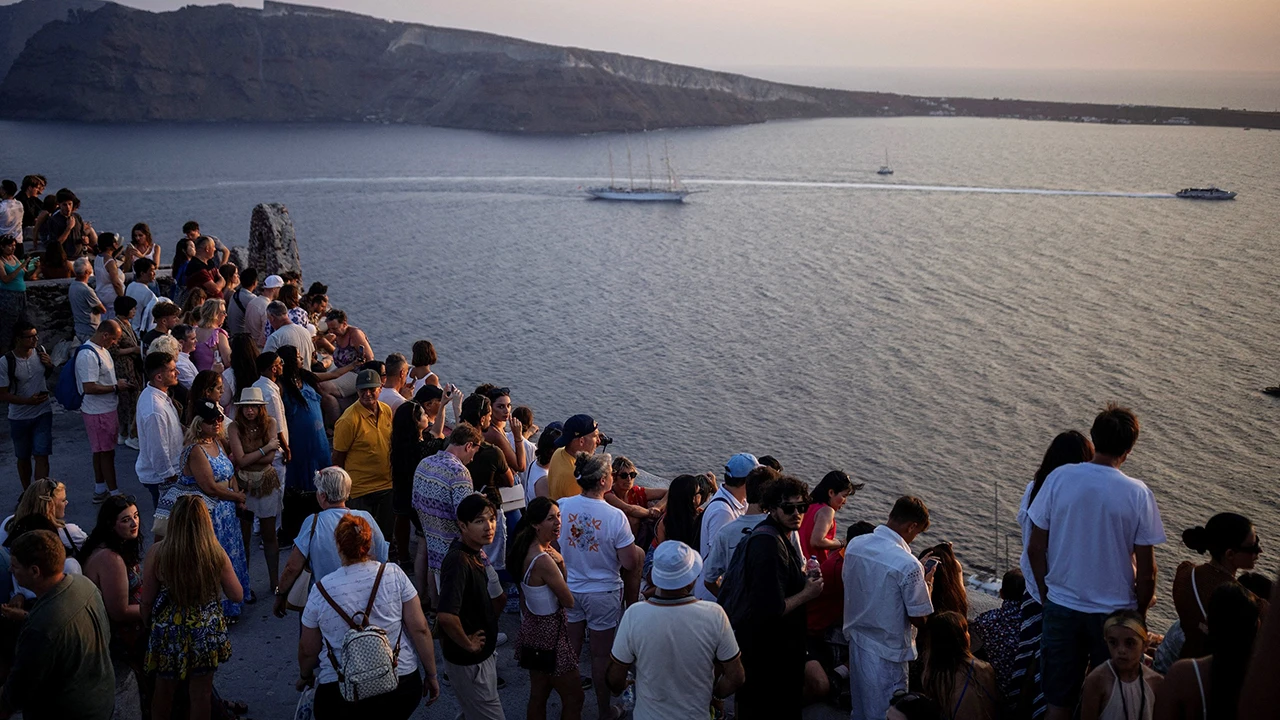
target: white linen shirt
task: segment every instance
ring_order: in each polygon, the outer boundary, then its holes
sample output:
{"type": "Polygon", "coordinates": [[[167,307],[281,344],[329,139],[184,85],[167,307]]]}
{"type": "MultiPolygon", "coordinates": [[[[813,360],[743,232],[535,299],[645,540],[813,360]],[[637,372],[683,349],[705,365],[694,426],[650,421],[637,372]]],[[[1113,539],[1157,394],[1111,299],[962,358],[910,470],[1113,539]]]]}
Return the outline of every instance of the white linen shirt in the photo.
{"type": "MultiPolygon", "coordinates": [[[[712,543],[722,528],[745,513],[746,505],[738,501],[726,487],[721,486],[704,509],[701,521],[700,544],[700,555],[704,560],[710,555],[712,543]]],[[[695,584],[694,595],[701,600],[714,602],[716,599],[705,586],[703,581],[695,584]]]]}
{"type": "Polygon", "coordinates": [[[1137,607],[1133,554],[1135,546],[1161,545],[1166,539],[1160,514],[1153,493],[1145,484],[1110,466],[1088,462],[1059,467],[1049,475],[1028,512],[1031,522],[1049,533],[1046,582],[1049,602],[1083,613],[1105,613],[1137,607]]]}
{"type": "Polygon", "coordinates": [[[179,383],[185,388],[190,389],[198,372],[188,353],[180,352],[175,360],[179,383]]]}
{"type": "Polygon", "coordinates": [[[136,420],[138,432],[139,451],[135,467],[139,482],[150,485],[161,484],[168,478],[179,475],[179,460],[183,447],[183,427],[173,402],[166,393],[148,384],[139,396],[136,408],[136,420]]]}
{"type": "Polygon", "coordinates": [[[872,533],[854,538],[847,546],[842,577],[844,588],[844,632],[849,641],[862,649],[890,662],[905,662],[916,659],[915,630],[908,617],[925,617],[933,613],[929,589],[925,581],[923,566],[900,535],[885,525],[879,525],[872,533]]]}
{"type": "Polygon", "coordinates": [[[266,377],[260,377],[252,386],[261,389],[265,401],[268,415],[276,421],[278,432],[282,434],[287,445],[289,440],[289,434],[280,389],[275,382],[266,377]]]}
{"type": "Polygon", "coordinates": [[[22,222],[24,213],[22,204],[15,198],[0,201],[0,235],[12,235],[20,244],[23,240],[22,222]]]}

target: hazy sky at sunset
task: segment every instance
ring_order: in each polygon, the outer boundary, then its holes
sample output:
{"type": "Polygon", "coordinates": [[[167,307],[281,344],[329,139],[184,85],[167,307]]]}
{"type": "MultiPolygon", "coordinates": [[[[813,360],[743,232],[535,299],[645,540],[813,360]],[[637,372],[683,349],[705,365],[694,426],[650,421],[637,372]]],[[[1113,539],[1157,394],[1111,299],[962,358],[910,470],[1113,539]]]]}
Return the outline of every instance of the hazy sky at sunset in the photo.
{"type": "MultiPolygon", "coordinates": [[[[544,42],[620,52],[679,63],[718,68],[777,65],[808,66],[1133,69],[1156,70],[1247,70],[1280,71],[1280,0],[888,0],[632,0],[313,0],[303,3],[353,11],[391,19],[486,31],[544,42]]],[[[190,3],[185,0],[124,0],[125,5],[164,11],[190,3]]],[[[261,7],[261,1],[236,0],[237,5],[261,7]]]]}

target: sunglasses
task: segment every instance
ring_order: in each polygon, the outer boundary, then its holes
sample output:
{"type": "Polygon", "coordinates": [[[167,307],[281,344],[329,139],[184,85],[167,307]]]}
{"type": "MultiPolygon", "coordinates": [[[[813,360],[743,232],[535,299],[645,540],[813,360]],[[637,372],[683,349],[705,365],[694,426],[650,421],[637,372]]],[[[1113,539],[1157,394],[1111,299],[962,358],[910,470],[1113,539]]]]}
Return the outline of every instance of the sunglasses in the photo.
{"type": "Polygon", "coordinates": [[[614,477],[621,479],[623,478],[635,480],[639,475],[633,471],[629,472],[618,472],[614,473],[614,477]]]}
{"type": "Polygon", "coordinates": [[[1253,544],[1237,548],[1237,551],[1247,554],[1261,554],[1260,540],[1256,540],[1253,544]]]}
{"type": "Polygon", "coordinates": [[[784,514],[802,514],[808,509],[808,503],[781,503],[778,507],[784,514]]]}

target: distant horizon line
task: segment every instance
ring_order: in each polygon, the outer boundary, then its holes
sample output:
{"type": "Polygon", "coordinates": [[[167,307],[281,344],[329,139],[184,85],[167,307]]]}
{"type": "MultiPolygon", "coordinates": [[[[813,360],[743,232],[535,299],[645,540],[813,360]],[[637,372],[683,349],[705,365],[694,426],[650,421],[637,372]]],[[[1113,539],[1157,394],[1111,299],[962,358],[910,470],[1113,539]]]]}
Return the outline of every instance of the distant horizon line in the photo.
{"type": "Polygon", "coordinates": [[[825,65],[803,64],[740,64],[732,63],[715,65],[705,68],[725,72],[741,72],[747,70],[781,69],[794,70],[870,70],[949,71],[966,72],[970,71],[991,72],[1114,73],[1192,73],[1204,75],[1229,74],[1264,75],[1280,77],[1280,68],[1266,70],[1260,69],[1208,69],[1201,67],[1191,68],[1093,68],[1051,67],[1017,67],[910,65],[825,65]]]}

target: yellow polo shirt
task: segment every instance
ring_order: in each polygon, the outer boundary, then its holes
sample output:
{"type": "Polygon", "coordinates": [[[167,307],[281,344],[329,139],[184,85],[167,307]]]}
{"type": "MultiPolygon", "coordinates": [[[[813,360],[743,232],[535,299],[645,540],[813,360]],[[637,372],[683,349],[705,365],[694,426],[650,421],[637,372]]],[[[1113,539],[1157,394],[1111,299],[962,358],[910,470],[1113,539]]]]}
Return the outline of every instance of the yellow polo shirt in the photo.
{"type": "Polygon", "coordinates": [[[367,494],[392,488],[391,469],[389,451],[392,426],[392,412],[386,404],[379,402],[380,412],[376,420],[371,412],[358,402],[349,407],[338,420],[334,429],[333,450],[347,453],[344,467],[352,479],[351,498],[356,498],[367,494]]]}
{"type": "Polygon", "coordinates": [[[549,465],[547,477],[547,486],[550,497],[556,501],[581,494],[581,489],[574,476],[576,462],[574,458],[568,454],[564,448],[559,448],[554,452],[549,465]]]}

